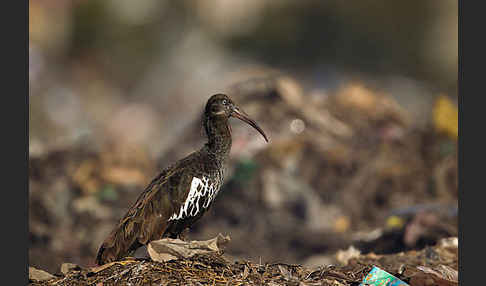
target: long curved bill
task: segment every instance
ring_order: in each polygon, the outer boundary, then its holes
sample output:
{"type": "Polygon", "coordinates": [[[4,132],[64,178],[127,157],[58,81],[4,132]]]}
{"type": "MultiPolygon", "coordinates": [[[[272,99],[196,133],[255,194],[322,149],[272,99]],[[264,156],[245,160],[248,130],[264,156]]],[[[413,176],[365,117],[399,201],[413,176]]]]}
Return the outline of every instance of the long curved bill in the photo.
{"type": "Polygon", "coordinates": [[[231,116],[235,117],[245,122],[250,125],[258,131],[264,138],[267,143],[268,141],[268,139],[265,133],[264,132],[257,124],[254,120],[250,119],[248,115],[240,109],[238,107],[234,107],[231,116]]]}

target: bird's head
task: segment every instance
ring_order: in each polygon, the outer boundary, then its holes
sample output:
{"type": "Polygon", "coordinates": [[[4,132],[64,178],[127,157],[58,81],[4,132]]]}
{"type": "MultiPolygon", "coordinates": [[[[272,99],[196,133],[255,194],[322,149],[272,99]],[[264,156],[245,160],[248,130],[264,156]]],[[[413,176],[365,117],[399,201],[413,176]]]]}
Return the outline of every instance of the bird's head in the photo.
{"type": "Polygon", "coordinates": [[[221,119],[227,120],[230,117],[235,117],[245,122],[257,130],[264,138],[268,143],[268,138],[264,132],[257,124],[254,120],[253,120],[240,108],[225,94],[216,94],[211,96],[206,105],[205,112],[205,116],[210,119],[216,120],[221,119]]]}

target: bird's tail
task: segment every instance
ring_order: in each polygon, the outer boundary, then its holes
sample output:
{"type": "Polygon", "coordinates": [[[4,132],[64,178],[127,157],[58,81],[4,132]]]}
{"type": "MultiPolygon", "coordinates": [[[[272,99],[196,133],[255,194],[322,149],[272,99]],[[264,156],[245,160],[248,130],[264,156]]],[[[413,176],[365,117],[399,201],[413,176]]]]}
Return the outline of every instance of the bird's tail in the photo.
{"type": "Polygon", "coordinates": [[[101,265],[118,260],[128,255],[132,251],[143,245],[138,242],[136,232],[126,232],[123,225],[114,229],[101,245],[98,251],[96,258],[96,264],[101,265]]]}

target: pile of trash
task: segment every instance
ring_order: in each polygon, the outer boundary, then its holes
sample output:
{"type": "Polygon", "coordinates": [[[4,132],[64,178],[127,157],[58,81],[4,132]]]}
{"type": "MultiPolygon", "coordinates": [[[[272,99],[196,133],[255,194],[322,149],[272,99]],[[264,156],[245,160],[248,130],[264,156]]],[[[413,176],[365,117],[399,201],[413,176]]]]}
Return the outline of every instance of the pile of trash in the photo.
{"type": "MultiPolygon", "coordinates": [[[[270,138],[270,144],[266,144],[254,131],[236,120],[232,121],[233,143],[230,166],[226,181],[214,204],[205,215],[188,233],[188,239],[203,241],[222,232],[232,235],[232,243],[226,247],[226,255],[239,259],[272,263],[283,262],[310,266],[334,264],[337,251],[353,246],[361,253],[391,254],[415,249],[420,250],[437,243],[440,239],[458,235],[457,218],[457,108],[446,96],[439,96],[430,111],[430,121],[425,124],[418,124],[415,117],[387,92],[361,83],[349,82],[332,91],[307,90],[294,79],[286,75],[251,80],[231,86],[226,92],[263,128],[270,138]]],[[[29,260],[31,266],[54,272],[65,260],[88,268],[94,265],[96,251],[108,233],[158,171],[203,145],[204,140],[200,118],[196,118],[177,138],[177,144],[168,147],[159,158],[152,158],[144,147],[114,141],[101,146],[77,145],[29,154],[29,233],[30,237],[29,260]]]]}
{"type": "Polygon", "coordinates": [[[242,260],[230,261],[223,253],[221,246],[228,242],[228,238],[220,235],[209,241],[184,243],[180,241],[165,239],[153,243],[158,244],[149,251],[150,257],[146,259],[137,259],[131,258],[91,268],[85,268],[69,263],[62,264],[61,271],[53,275],[44,271],[30,267],[29,272],[30,285],[151,285],[156,284],[163,285],[356,285],[363,283],[370,285],[404,285],[419,286],[432,285],[453,286],[458,285],[458,238],[441,239],[437,245],[418,251],[412,251],[389,255],[379,255],[372,253],[364,255],[351,249],[340,252],[337,256],[340,260],[339,265],[325,265],[311,268],[296,264],[276,263],[254,263],[242,260]],[[169,253],[178,257],[163,257],[169,253]]]}

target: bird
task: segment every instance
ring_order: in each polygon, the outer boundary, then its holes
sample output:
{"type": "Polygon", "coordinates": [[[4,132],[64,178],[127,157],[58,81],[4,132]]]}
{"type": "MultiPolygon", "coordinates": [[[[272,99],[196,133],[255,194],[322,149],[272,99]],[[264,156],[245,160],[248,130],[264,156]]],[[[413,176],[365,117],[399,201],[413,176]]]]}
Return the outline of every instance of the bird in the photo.
{"type": "Polygon", "coordinates": [[[232,144],[231,128],[228,121],[232,117],[237,118],[245,122],[257,130],[268,144],[267,136],[257,123],[253,120],[225,94],[219,93],[211,96],[208,100],[204,109],[203,118],[203,126],[208,140],[203,147],[164,169],[150,182],[103,242],[99,248],[96,258],[96,264],[101,265],[122,259],[140,247],[146,245],[152,241],[164,238],[181,238],[183,231],[190,227],[203,216],[215,199],[223,183],[224,175],[232,144]]]}

